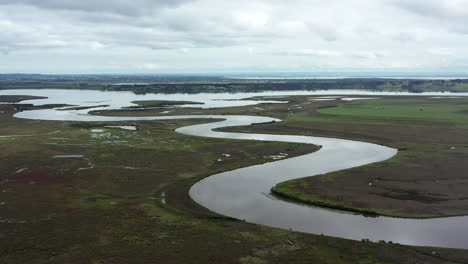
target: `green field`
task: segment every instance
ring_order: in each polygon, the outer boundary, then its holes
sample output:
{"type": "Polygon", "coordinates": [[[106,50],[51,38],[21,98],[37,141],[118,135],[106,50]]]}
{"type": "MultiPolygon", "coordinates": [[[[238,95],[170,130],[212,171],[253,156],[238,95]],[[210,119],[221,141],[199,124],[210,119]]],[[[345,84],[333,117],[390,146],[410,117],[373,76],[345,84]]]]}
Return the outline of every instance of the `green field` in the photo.
{"type": "Polygon", "coordinates": [[[465,99],[452,98],[446,99],[439,99],[416,98],[412,99],[391,99],[359,100],[333,107],[320,109],[318,113],[340,116],[335,118],[341,118],[341,116],[350,116],[360,118],[381,118],[387,120],[418,120],[442,122],[448,122],[459,123],[468,122],[468,105],[465,99]]]}
{"type": "Polygon", "coordinates": [[[335,106],[328,106],[309,112],[300,112],[287,119],[291,121],[317,122],[340,123],[369,124],[377,125],[380,124],[394,124],[399,125],[404,124],[417,125],[419,124],[424,125],[428,123],[435,126],[449,126],[453,125],[462,126],[466,126],[468,122],[468,104],[466,99],[462,98],[449,98],[443,99],[421,98],[387,98],[383,99],[376,99],[360,100],[339,104],[335,106]]]}
{"type": "Polygon", "coordinates": [[[458,198],[463,195],[466,166],[464,161],[468,156],[468,125],[468,98],[450,98],[438,99],[421,97],[405,98],[394,97],[346,102],[337,102],[308,111],[300,112],[288,118],[286,126],[309,128],[319,131],[319,135],[337,135],[341,137],[373,142],[390,146],[401,150],[398,155],[390,160],[353,169],[278,184],[275,189],[277,193],[294,200],[312,204],[360,212],[403,217],[437,217],[451,215],[468,215],[468,205],[458,198]],[[370,189],[368,183],[374,183],[370,189]]]}

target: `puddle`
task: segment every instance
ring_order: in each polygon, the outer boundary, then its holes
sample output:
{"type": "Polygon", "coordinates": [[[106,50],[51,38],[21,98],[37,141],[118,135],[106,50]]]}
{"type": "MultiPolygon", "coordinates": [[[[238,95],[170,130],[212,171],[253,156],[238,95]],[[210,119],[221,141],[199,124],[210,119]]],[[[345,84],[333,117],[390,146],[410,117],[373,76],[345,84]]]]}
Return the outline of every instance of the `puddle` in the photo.
{"type": "Polygon", "coordinates": [[[22,168],[13,173],[11,175],[15,174],[19,174],[29,169],[27,168],[22,168]]]}
{"type": "Polygon", "coordinates": [[[121,137],[114,135],[111,134],[113,133],[108,132],[107,133],[95,134],[91,134],[91,138],[100,139],[109,139],[113,138],[117,139],[121,137]]]}
{"type": "Polygon", "coordinates": [[[348,101],[363,100],[376,99],[380,99],[379,98],[375,98],[367,97],[363,98],[355,97],[349,97],[347,98],[342,98],[340,99],[344,101],[348,101]]]}
{"type": "Polygon", "coordinates": [[[429,98],[436,99],[446,99],[444,98],[450,99],[461,98],[463,97],[449,96],[434,96],[436,97],[431,97],[429,98]]]}
{"type": "Polygon", "coordinates": [[[124,144],[129,142],[127,141],[104,141],[100,143],[107,144],[124,144]]]}
{"type": "Polygon", "coordinates": [[[136,131],[137,129],[137,127],[135,126],[104,126],[107,128],[116,128],[126,130],[132,131],[136,131]]]}
{"type": "Polygon", "coordinates": [[[122,168],[130,170],[138,170],[141,168],[136,167],[126,166],[122,166],[119,168],[122,168]]]}
{"type": "Polygon", "coordinates": [[[52,157],[54,158],[52,159],[63,158],[84,158],[84,155],[57,155],[52,157]]]}
{"type": "Polygon", "coordinates": [[[263,158],[269,158],[275,160],[283,159],[289,156],[288,155],[287,153],[280,153],[277,155],[266,156],[263,158]]]}
{"type": "Polygon", "coordinates": [[[5,136],[0,136],[0,138],[6,138],[21,137],[29,137],[34,135],[7,135],[5,136]]]}
{"type": "Polygon", "coordinates": [[[330,101],[335,100],[337,99],[327,98],[318,98],[314,99],[310,99],[308,100],[315,101],[330,101]]]}

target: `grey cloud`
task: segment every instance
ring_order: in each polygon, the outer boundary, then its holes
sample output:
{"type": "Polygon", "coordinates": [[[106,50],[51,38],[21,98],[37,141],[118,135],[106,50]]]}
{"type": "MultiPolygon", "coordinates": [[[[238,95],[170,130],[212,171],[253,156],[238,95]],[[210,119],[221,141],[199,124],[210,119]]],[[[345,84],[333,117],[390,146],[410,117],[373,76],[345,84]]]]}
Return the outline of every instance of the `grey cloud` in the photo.
{"type": "Polygon", "coordinates": [[[47,32],[41,32],[35,28],[13,23],[9,21],[4,21],[0,20],[0,29],[2,33],[2,37],[0,39],[0,49],[9,53],[9,52],[20,49],[41,48],[58,48],[67,46],[68,44],[59,37],[54,35],[47,32]]]}
{"type": "Polygon", "coordinates": [[[381,52],[365,51],[355,51],[347,53],[339,52],[341,51],[329,50],[305,49],[307,50],[300,50],[282,51],[269,53],[269,54],[279,56],[290,56],[313,57],[334,58],[343,57],[349,57],[354,59],[369,60],[380,59],[386,57],[385,53],[381,52]]]}
{"type": "Polygon", "coordinates": [[[334,41],[338,40],[338,34],[334,28],[325,26],[324,25],[310,24],[308,26],[310,30],[326,41],[334,41]]]}
{"type": "Polygon", "coordinates": [[[7,54],[11,64],[30,55],[31,61],[36,57],[62,54],[64,62],[72,56],[83,58],[74,62],[85,68],[99,69],[100,65],[89,63],[97,56],[113,61],[121,61],[124,69],[127,61],[133,61],[133,65],[150,62],[163,67],[202,67],[209,68],[222,61],[223,65],[253,65],[260,68],[275,65],[292,68],[300,64],[311,69],[317,65],[346,68],[385,66],[393,68],[397,65],[436,64],[444,54],[435,48],[442,47],[455,50],[454,54],[468,61],[468,41],[465,36],[454,32],[468,32],[468,8],[458,7],[453,3],[467,0],[452,1],[420,0],[352,0],[347,1],[335,0],[324,1],[314,0],[238,0],[234,1],[222,0],[137,0],[133,1],[109,0],[94,1],[88,0],[0,0],[0,52],[7,54]],[[187,49],[191,51],[182,55],[179,51],[187,49]]]}
{"type": "Polygon", "coordinates": [[[436,27],[443,26],[454,32],[467,34],[468,30],[465,25],[468,23],[468,0],[451,1],[429,0],[413,0],[409,1],[405,0],[391,0],[390,3],[397,7],[425,18],[438,21],[439,23],[432,26],[436,27]]]}
{"type": "Polygon", "coordinates": [[[272,55],[283,56],[303,56],[322,57],[333,57],[342,56],[342,53],[340,52],[329,50],[323,50],[308,49],[304,50],[281,51],[269,53],[272,55]]]}
{"type": "Polygon", "coordinates": [[[376,52],[367,51],[363,52],[355,52],[350,54],[350,55],[352,58],[368,60],[380,59],[385,57],[386,56],[385,54],[381,52],[376,52]]]}
{"type": "Polygon", "coordinates": [[[402,32],[397,34],[393,36],[392,35],[392,39],[399,41],[405,42],[410,41],[414,41],[415,39],[415,37],[407,33],[402,33],[402,32]]]}
{"type": "Polygon", "coordinates": [[[448,17],[456,18],[461,17],[468,15],[468,1],[466,0],[451,1],[429,0],[413,0],[409,1],[401,0],[391,0],[392,4],[409,11],[417,14],[433,18],[448,17]]]}
{"type": "Polygon", "coordinates": [[[402,0],[394,0],[390,2],[399,7],[411,12],[421,15],[431,17],[438,17],[446,14],[444,14],[445,10],[441,9],[440,2],[429,0],[423,0],[425,1],[417,0],[408,1],[402,0]]]}
{"type": "Polygon", "coordinates": [[[157,8],[174,7],[194,1],[192,0],[130,0],[101,0],[97,1],[93,0],[39,0],[41,1],[33,0],[1,0],[0,4],[18,5],[20,4],[33,6],[44,9],[50,9],[74,11],[96,12],[101,13],[114,13],[129,16],[133,16],[149,12],[157,8]]]}

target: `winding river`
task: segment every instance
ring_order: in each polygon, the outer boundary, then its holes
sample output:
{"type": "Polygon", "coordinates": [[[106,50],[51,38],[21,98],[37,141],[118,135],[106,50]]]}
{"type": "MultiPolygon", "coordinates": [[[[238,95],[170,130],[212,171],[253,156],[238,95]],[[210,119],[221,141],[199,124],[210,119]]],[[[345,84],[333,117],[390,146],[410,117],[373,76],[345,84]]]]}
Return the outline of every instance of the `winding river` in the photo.
{"type": "MultiPolygon", "coordinates": [[[[89,109],[60,111],[52,109],[19,112],[14,117],[21,118],[43,120],[74,121],[124,121],[210,118],[224,120],[179,128],[177,132],[194,136],[235,139],[292,142],[318,145],[323,146],[319,151],[301,156],[243,168],[214,175],[204,179],[190,188],[190,195],[195,201],[211,210],[221,214],[254,223],[309,233],[320,234],[359,240],[363,239],[392,241],[403,244],[463,248],[468,248],[468,220],[467,216],[426,219],[406,219],[386,217],[373,218],[355,214],[292,203],[277,199],[270,195],[271,187],[283,181],[331,172],[364,165],[389,159],[398,152],[394,149],[370,143],[339,139],[301,136],[216,132],[212,129],[233,126],[237,126],[276,121],[281,121],[270,117],[219,115],[158,116],[144,117],[112,117],[88,115],[88,110],[115,109],[130,105],[133,100],[177,100],[200,101],[205,103],[204,108],[240,105],[252,105],[265,102],[239,100],[255,96],[315,95],[340,94],[363,94],[382,95],[382,93],[330,91],[320,93],[316,92],[275,92],[255,94],[159,95],[138,96],[131,93],[117,92],[46,90],[0,90],[0,95],[5,94],[42,95],[50,98],[42,100],[29,100],[24,103],[42,104],[59,103],[87,106],[105,104],[110,106],[89,109]],[[91,103],[88,98],[94,98],[91,103]]],[[[434,93],[428,95],[445,96],[450,94],[434,93]]]]}

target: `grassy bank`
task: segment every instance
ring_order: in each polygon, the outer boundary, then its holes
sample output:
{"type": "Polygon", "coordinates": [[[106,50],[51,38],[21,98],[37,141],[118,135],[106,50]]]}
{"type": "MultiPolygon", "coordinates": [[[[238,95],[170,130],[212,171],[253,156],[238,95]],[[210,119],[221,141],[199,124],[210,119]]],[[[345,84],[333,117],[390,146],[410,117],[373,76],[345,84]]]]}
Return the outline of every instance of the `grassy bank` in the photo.
{"type": "Polygon", "coordinates": [[[419,218],[464,215],[468,213],[462,189],[450,187],[463,181],[465,168],[463,160],[467,157],[466,139],[459,136],[449,138],[451,144],[437,138],[444,137],[443,130],[461,133],[466,132],[468,106],[466,98],[449,98],[445,99],[433,98],[397,98],[356,101],[319,109],[315,116],[304,114],[292,119],[313,122],[327,117],[327,122],[365,124],[372,122],[382,125],[406,126],[406,130],[416,130],[411,138],[404,139],[407,142],[389,141],[381,143],[394,145],[403,150],[398,157],[390,161],[341,172],[280,184],[275,188],[281,193],[288,194],[296,199],[310,203],[352,211],[402,217],[412,217],[419,218]],[[423,137],[429,137],[431,145],[420,142],[423,137]],[[350,183],[356,179],[361,186],[350,183]],[[357,192],[365,193],[358,198],[357,192]],[[403,206],[394,206],[399,201],[403,206]],[[442,133],[433,133],[434,129],[442,133]],[[396,176],[398,170],[401,176],[396,176]],[[337,187],[342,184],[347,187],[337,187]],[[348,195],[353,191],[355,195],[348,195]],[[343,190],[338,194],[339,189],[343,190]]]}
{"type": "Polygon", "coordinates": [[[289,182],[284,182],[286,183],[279,184],[272,188],[271,191],[273,194],[279,197],[299,203],[302,203],[314,206],[346,211],[362,214],[368,216],[374,216],[383,215],[382,213],[367,209],[354,207],[335,203],[333,201],[321,200],[318,198],[310,199],[310,196],[302,196],[302,193],[296,190],[296,186],[292,185],[288,185],[289,182]]]}
{"type": "Polygon", "coordinates": [[[264,105],[263,114],[284,119],[282,123],[257,125],[248,127],[224,129],[228,131],[240,131],[257,133],[293,134],[342,138],[383,144],[400,150],[397,156],[390,160],[366,166],[290,182],[276,187],[287,187],[295,197],[290,198],[337,208],[402,217],[412,217],[419,218],[464,215],[468,213],[465,195],[468,166],[465,161],[468,157],[467,120],[468,102],[466,98],[394,97],[380,97],[380,99],[349,102],[337,100],[325,101],[313,101],[314,97],[291,97],[289,105],[264,105]]]}
{"type": "MultiPolygon", "coordinates": [[[[237,128],[227,128],[222,130],[258,133],[291,134],[342,138],[383,144],[400,150],[399,154],[391,160],[358,168],[297,181],[293,188],[304,195],[301,199],[339,208],[402,217],[412,217],[419,218],[463,215],[468,213],[468,204],[464,194],[467,187],[465,172],[468,168],[464,161],[468,158],[467,122],[468,102],[467,98],[395,97],[383,97],[373,100],[359,100],[351,102],[337,100],[323,101],[314,101],[314,96],[299,96],[281,99],[290,100],[290,104],[265,104],[258,106],[203,110],[207,114],[239,114],[271,116],[285,120],[280,123],[262,124],[237,128]],[[305,189],[300,186],[310,186],[305,189]]],[[[157,115],[161,110],[154,109],[137,113],[126,111],[106,111],[99,114],[118,115],[157,115]]],[[[172,114],[191,114],[200,113],[200,109],[175,109],[172,114]]]]}

